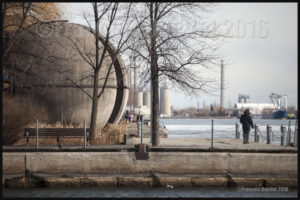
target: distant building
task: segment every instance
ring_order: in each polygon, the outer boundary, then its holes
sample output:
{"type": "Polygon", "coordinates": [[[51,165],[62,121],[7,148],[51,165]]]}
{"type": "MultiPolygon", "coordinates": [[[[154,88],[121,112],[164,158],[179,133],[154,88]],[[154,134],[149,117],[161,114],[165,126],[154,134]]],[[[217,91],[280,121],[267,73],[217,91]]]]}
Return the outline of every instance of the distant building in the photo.
{"type": "Polygon", "coordinates": [[[274,105],[271,103],[236,103],[234,107],[235,109],[240,111],[241,114],[245,109],[249,109],[252,114],[258,115],[262,114],[263,109],[274,109],[274,105]]]}
{"type": "Polygon", "coordinates": [[[239,94],[238,99],[238,103],[250,103],[250,96],[248,95],[239,94]]]}

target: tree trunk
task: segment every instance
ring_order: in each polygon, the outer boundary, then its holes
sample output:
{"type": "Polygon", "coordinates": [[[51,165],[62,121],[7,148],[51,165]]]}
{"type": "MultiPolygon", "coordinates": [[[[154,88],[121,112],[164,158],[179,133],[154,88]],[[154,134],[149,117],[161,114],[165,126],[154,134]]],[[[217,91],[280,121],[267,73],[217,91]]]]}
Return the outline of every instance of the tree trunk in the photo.
{"type": "Polygon", "coordinates": [[[157,146],[159,143],[159,86],[157,73],[158,69],[157,64],[154,63],[151,68],[151,76],[153,77],[151,81],[152,87],[152,117],[151,115],[152,125],[152,146],[157,146]]]}
{"type": "Polygon", "coordinates": [[[156,46],[156,33],[157,13],[157,5],[156,3],[154,9],[153,7],[154,3],[152,1],[150,4],[151,31],[151,37],[150,35],[151,41],[151,48],[150,52],[151,58],[151,74],[152,94],[152,112],[151,121],[152,125],[151,130],[152,134],[151,136],[152,142],[152,146],[158,146],[159,142],[159,91],[158,68],[156,46]]]}
{"type": "Polygon", "coordinates": [[[99,71],[95,71],[94,83],[93,90],[92,108],[91,117],[90,126],[90,130],[89,141],[93,140],[95,137],[96,128],[98,108],[98,103],[99,99],[98,94],[98,83],[99,71]]]}

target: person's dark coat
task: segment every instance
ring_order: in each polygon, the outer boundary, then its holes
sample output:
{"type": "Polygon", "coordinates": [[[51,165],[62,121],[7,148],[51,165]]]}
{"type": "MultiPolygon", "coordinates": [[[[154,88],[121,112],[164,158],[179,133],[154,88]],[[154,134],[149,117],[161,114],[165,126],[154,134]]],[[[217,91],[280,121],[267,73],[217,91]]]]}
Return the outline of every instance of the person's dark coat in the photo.
{"type": "Polygon", "coordinates": [[[243,114],[240,118],[240,121],[242,125],[244,131],[250,131],[250,125],[253,130],[253,123],[252,118],[251,116],[247,114],[243,114]]]}

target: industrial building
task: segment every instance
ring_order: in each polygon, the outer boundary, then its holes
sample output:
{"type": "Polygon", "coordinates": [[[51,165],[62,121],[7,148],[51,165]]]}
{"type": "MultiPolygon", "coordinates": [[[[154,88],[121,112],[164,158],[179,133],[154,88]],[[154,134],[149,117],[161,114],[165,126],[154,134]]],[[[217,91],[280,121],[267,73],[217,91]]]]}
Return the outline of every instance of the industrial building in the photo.
{"type": "MultiPolygon", "coordinates": [[[[141,114],[147,116],[145,117],[150,117],[151,101],[151,94],[149,91],[145,90],[143,91],[138,85],[138,68],[136,62],[136,58],[137,57],[133,56],[131,57],[133,68],[133,82],[132,79],[132,72],[130,67],[128,75],[130,91],[129,98],[130,101],[128,105],[128,109],[135,114],[141,114]]],[[[171,117],[171,109],[170,94],[170,90],[168,87],[164,86],[160,88],[160,107],[159,109],[160,117],[171,117]]]]}
{"type": "Polygon", "coordinates": [[[248,95],[239,94],[238,99],[238,103],[243,103],[241,104],[246,103],[250,103],[250,96],[248,95]]]}
{"type": "Polygon", "coordinates": [[[249,109],[250,110],[251,114],[256,115],[261,115],[263,110],[266,109],[274,109],[274,105],[271,103],[236,103],[234,107],[237,110],[239,110],[239,113],[242,114],[245,109],[249,109]]]}

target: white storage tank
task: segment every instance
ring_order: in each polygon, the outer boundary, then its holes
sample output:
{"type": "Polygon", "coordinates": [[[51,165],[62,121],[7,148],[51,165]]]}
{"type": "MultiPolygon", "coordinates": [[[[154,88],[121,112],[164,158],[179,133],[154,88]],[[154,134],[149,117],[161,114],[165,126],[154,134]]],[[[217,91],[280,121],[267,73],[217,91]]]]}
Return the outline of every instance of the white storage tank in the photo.
{"type": "Polygon", "coordinates": [[[169,88],[165,87],[162,87],[160,90],[160,112],[161,116],[170,117],[171,115],[171,109],[170,96],[170,92],[169,88]]]}
{"type": "Polygon", "coordinates": [[[142,92],[141,90],[137,92],[137,93],[136,99],[137,97],[136,101],[136,105],[138,109],[139,107],[143,106],[143,90],[142,92]]]}
{"type": "Polygon", "coordinates": [[[150,108],[150,92],[146,91],[143,93],[143,105],[147,107],[148,108],[150,108]]]}

